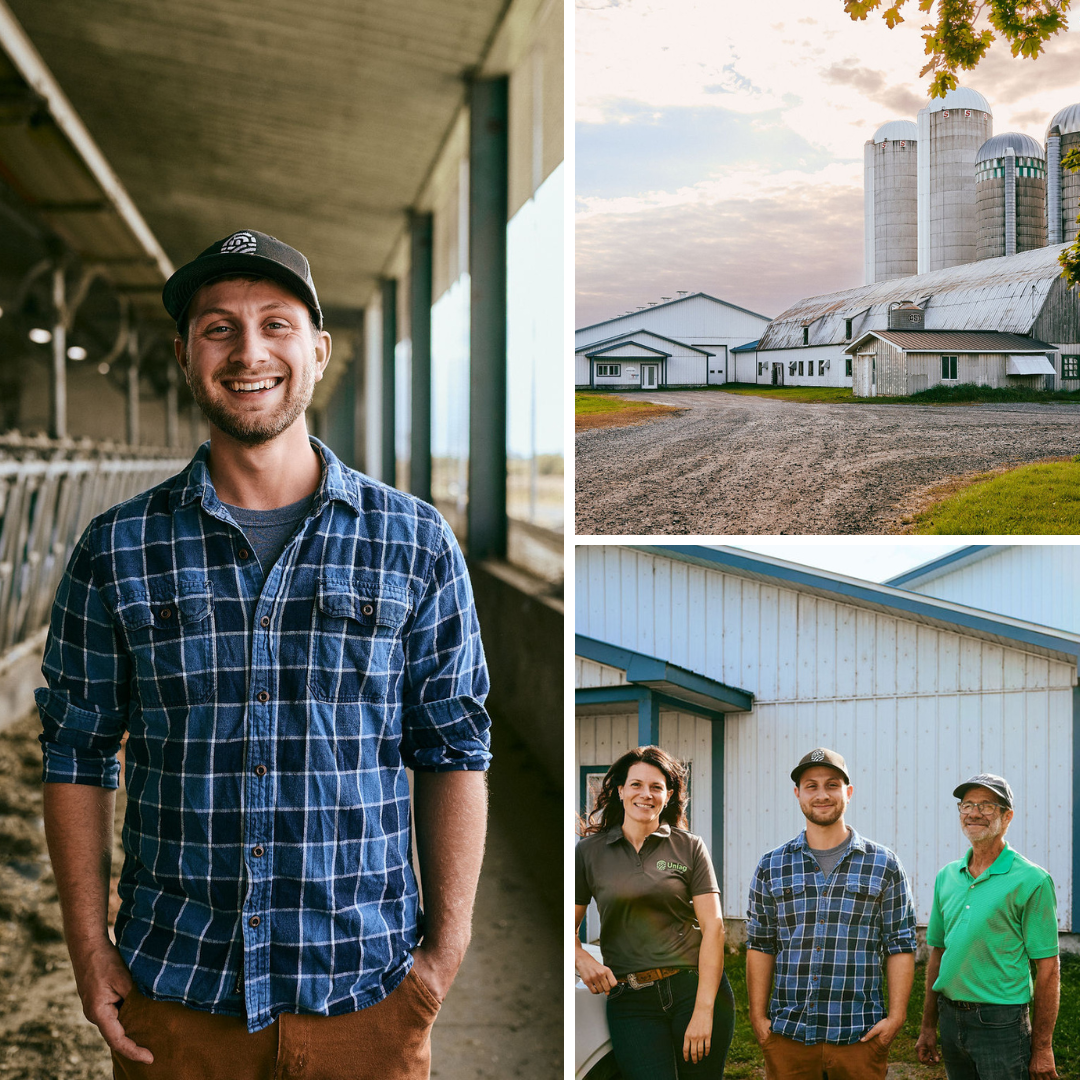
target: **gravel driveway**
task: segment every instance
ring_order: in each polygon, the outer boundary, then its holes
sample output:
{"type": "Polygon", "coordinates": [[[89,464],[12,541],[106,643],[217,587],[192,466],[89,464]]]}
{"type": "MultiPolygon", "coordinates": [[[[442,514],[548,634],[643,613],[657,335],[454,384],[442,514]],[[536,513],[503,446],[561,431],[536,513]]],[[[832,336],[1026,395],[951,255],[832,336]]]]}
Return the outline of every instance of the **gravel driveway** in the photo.
{"type": "Polygon", "coordinates": [[[952,477],[1002,465],[1080,453],[1080,405],[1007,404],[960,407],[854,404],[809,404],[713,391],[672,391],[655,396],[663,404],[689,407],[687,412],[639,426],[582,432],[576,436],[576,532],[580,534],[853,534],[894,532],[905,502],[918,491],[952,477]]]}

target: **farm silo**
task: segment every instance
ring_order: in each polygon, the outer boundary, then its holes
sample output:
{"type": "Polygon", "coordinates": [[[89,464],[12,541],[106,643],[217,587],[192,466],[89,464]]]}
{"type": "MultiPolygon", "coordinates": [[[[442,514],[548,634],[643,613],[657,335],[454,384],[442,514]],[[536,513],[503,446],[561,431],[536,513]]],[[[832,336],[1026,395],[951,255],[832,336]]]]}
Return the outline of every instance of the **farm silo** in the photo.
{"type": "Polygon", "coordinates": [[[972,262],[976,259],[975,160],[979,149],[992,134],[992,116],[989,104],[979,92],[963,87],[947,92],[944,98],[934,98],[918,115],[918,273],[926,272],[972,262]]]}
{"type": "Polygon", "coordinates": [[[1003,133],[989,138],[979,150],[976,159],[977,259],[994,258],[1047,246],[1046,208],[1046,163],[1042,146],[1031,136],[1018,133],[1003,133]]]}
{"type": "Polygon", "coordinates": [[[1064,172],[1061,167],[1061,159],[1069,150],[1080,146],[1080,102],[1060,110],[1050,121],[1046,135],[1046,154],[1048,177],[1047,203],[1048,241],[1050,245],[1072,242],[1077,236],[1077,216],[1080,211],[1080,172],[1064,172]]]}
{"type": "Polygon", "coordinates": [[[917,126],[913,121],[895,120],[882,125],[866,143],[864,150],[864,272],[866,284],[915,274],[917,270],[918,217],[917,212],[917,126]]]}

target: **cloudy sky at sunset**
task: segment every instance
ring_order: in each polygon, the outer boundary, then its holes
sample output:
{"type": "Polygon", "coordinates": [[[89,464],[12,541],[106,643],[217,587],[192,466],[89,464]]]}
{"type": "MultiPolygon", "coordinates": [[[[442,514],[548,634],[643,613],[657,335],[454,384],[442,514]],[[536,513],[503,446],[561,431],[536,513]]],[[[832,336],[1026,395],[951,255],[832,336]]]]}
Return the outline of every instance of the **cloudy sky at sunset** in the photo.
{"type": "MultiPolygon", "coordinates": [[[[880,124],[893,119],[913,119],[927,99],[927,79],[917,77],[924,60],[917,0],[908,0],[905,23],[890,32],[877,14],[855,24],[844,13],[841,0],[576,0],[576,200],[577,326],[587,325],[680,290],[703,291],[771,317],[801,297],[863,284],[862,225],[863,144],[880,124]]],[[[1058,109],[1080,100],[1080,30],[1054,38],[1037,61],[1013,60],[1006,45],[997,41],[982,64],[959,80],[986,96],[994,113],[994,132],[1023,131],[1042,141],[1047,121],[1058,109]]]]}

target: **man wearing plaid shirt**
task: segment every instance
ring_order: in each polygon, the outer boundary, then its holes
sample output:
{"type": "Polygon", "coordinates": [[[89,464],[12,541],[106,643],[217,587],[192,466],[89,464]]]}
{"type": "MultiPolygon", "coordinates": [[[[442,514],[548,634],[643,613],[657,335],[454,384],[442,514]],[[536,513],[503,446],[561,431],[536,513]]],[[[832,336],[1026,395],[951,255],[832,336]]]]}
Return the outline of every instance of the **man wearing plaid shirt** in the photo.
{"type": "Polygon", "coordinates": [[[853,791],[844,759],[832,750],[817,748],[804,756],[791,774],[799,804],[807,822],[805,832],[761,858],[751,885],[748,915],[747,982],[751,1025],[764,1053],[767,1080],[885,1080],[889,1046],[903,1023],[914,976],[915,918],[909,882],[893,851],[865,839],[845,824],[844,815],[853,791]],[[882,991],[882,970],[888,983],[889,1007],[886,1013],[882,991]]]}
{"type": "Polygon", "coordinates": [[[96,518],[80,539],[58,591],[43,668],[49,686],[37,693],[43,728],[46,828],[70,953],[85,1012],[112,1048],[115,1076],[126,1078],[423,1078],[429,1074],[430,1026],[465,952],[483,845],[488,755],[487,676],[467,573],[450,529],[432,507],[345,468],[325,446],[308,437],[303,413],[331,352],[307,261],[298,251],[262,233],[244,230],[214,244],[168,280],[162,299],[177,324],[176,354],[192,392],[210,423],[211,437],[183,473],[96,518]],[[107,926],[113,803],[124,732],[127,811],[114,945],[107,926]],[[412,865],[408,768],[414,771],[417,855],[424,891],[423,916],[412,865]]]}

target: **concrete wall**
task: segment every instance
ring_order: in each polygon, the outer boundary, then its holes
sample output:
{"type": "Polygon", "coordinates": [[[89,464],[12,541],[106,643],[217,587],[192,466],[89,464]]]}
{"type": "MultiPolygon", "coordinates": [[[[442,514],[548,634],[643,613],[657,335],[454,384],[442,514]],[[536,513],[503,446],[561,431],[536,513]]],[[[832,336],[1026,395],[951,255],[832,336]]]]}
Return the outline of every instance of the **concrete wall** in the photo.
{"type": "Polygon", "coordinates": [[[872,263],[868,268],[867,284],[911,275],[917,273],[917,170],[918,148],[916,138],[906,140],[892,140],[877,144],[868,142],[866,153],[873,156],[872,168],[867,171],[872,178],[872,188],[865,192],[864,197],[873,201],[873,212],[867,222],[872,222],[873,240],[869,253],[872,263]]]}

